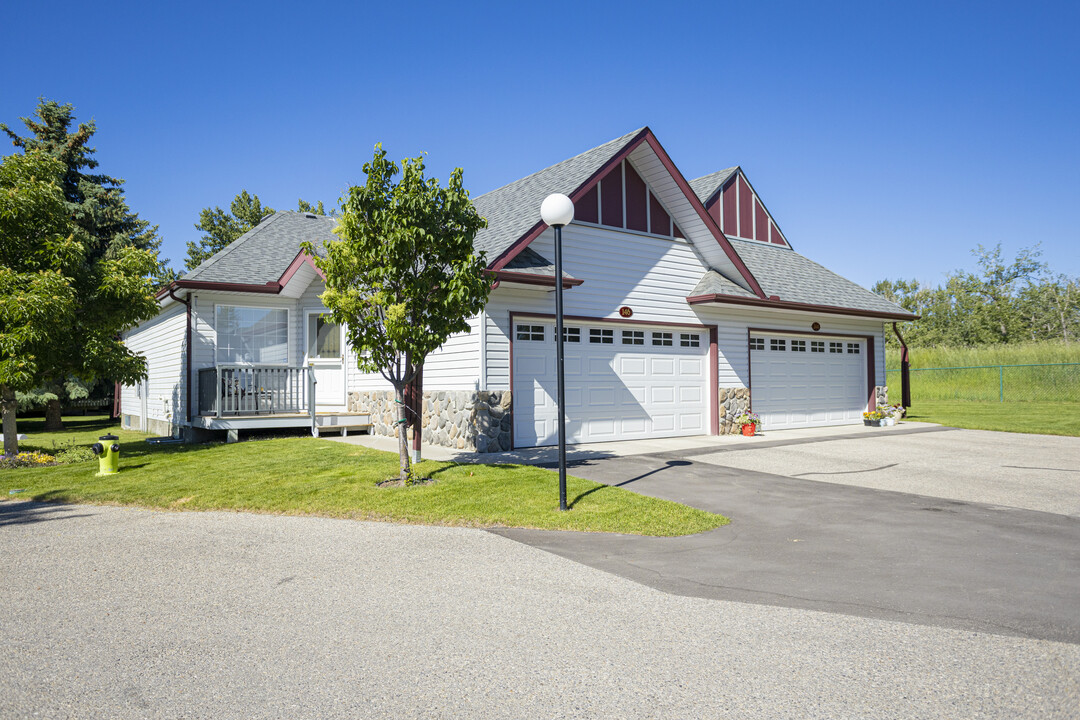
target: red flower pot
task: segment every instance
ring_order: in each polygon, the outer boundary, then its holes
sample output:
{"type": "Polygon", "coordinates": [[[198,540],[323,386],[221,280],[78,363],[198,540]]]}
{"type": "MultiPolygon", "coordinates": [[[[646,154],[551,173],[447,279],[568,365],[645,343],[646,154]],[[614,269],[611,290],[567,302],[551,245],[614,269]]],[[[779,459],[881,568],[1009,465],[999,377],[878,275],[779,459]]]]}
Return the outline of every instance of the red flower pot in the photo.
{"type": "Polygon", "coordinates": [[[741,427],[742,435],[749,437],[755,436],[756,426],[753,424],[746,424],[741,427]]]}

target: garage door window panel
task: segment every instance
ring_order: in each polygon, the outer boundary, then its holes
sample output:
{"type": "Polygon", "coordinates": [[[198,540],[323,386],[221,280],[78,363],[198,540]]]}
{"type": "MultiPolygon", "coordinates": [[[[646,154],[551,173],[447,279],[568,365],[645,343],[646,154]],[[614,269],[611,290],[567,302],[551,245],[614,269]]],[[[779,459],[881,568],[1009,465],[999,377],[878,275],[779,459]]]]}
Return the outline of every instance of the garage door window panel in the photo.
{"type": "Polygon", "coordinates": [[[542,325],[532,325],[518,324],[516,327],[516,339],[520,341],[539,341],[541,342],[545,340],[545,327],[542,325]]]}
{"type": "Polygon", "coordinates": [[[614,331],[610,329],[595,328],[591,328],[589,332],[590,343],[601,344],[613,344],[614,331]]]}
{"type": "Polygon", "coordinates": [[[621,336],[623,345],[644,345],[644,331],[628,330],[623,330],[621,336]]]}

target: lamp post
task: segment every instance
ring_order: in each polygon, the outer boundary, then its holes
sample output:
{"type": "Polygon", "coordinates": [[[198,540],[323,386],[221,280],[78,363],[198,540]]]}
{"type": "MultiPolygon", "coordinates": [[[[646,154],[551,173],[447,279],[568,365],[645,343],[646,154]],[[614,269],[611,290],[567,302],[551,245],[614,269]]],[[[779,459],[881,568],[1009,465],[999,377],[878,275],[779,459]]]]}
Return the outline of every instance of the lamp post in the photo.
{"type": "Polygon", "coordinates": [[[559,472],[559,502],[561,511],[567,510],[566,489],[565,397],[564,359],[563,314],[562,253],[562,228],[573,220],[574,212],[573,202],[565,195],[556,193],[547,196],[543,201],[540,209],[542,220],[554,229],[554,244],[556,287],[555,291],[556,309],[557,386],[558,440],[559,472]]]}

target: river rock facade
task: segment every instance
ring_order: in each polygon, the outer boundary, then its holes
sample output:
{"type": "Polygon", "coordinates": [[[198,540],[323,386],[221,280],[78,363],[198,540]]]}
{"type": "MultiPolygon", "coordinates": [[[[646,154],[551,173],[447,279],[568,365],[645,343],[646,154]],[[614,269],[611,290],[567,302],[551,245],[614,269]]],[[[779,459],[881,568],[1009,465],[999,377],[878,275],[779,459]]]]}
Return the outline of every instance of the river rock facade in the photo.
{"type": "MultiPolygon", "coordinates": [[[[484,453],[511,450],[511,391],[424,391],[422,416],[420,424],[422,443],[484,453]]],[[[371,416],[371,434],[396,437],[395,425],[397,415],[393,391],[362,391],[348,393],[348,408],[350,412],[365,413],[371,416]]],[[[411,443],[414,427],[409,427],[408,436],[411,443]]]]}

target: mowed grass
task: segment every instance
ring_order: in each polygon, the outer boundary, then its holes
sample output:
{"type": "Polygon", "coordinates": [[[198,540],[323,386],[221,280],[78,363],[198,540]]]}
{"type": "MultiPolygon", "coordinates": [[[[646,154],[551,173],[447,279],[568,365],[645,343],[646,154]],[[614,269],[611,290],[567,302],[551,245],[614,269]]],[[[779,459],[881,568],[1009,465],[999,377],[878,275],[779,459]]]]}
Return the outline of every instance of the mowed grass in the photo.
{"type": "Polygon", "coordinates": [[[118,504],[177,510],[231,510],[477,527],[505,526],[669,536],[699,533],[728,523],[724,516],[573,477],[566,478],[571,511],[559,512],[557,473],[527,465],[472,465],[425,461],[417,466],[418,475],[435,481],[415,487],[378,487],[379,482],[397,477],[398,455],[321,439],[298,437],[269,439],[232,444],[149,446],[141,433],[125,431],[101,418],[65,419],[70,428],[64,433],[42,434],[39,421],[20,422],[19,430],[30,435],[19,449],[50,452],[55,445],[90,444],[107,431],[120,436],[121,473],[97,478],[97,461],[52,467],[0,470],[0,500],[21,499],[70,503],[118,504]]]}
{"type": "Polygon", "coordinates": [[[920,400],[913,397],[913,406],[908,411],[907,420],[938,423],[952,427],[1010,432],[1057,435],[1080,436],[1080,402],[1027,402],[1005,403],[920,400]]]}

